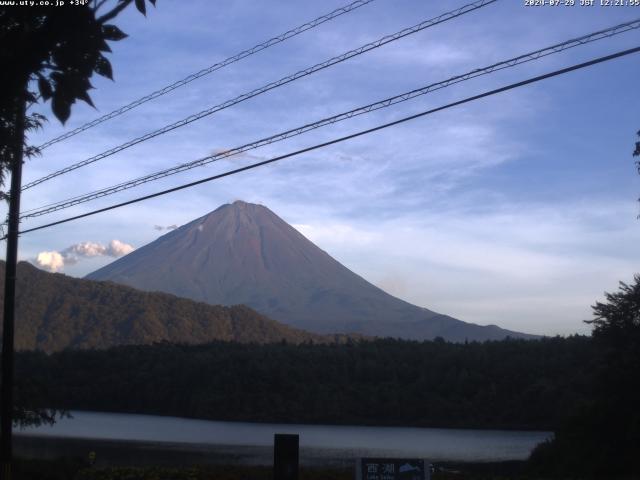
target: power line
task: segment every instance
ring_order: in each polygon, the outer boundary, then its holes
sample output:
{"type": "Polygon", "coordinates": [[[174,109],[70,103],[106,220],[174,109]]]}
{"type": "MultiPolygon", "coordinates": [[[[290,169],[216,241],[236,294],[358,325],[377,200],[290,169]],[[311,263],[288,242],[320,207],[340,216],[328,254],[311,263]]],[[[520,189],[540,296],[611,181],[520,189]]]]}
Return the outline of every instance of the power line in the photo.
{"type": "Polygon", "coordinates": [[[481,68],[417,89],[326,118],[237,147],[134,179],[96,191],[32,209],[24,212],[20,219],[37,217],[84,203],[194,168],[198,167],[266,145],[287,139],[327,125],[343,121],[350,118],[394,105],[473,78],[528,62],[578,46],[614,36],[630,30],[640,28],[640,19],[635,20],[614,26],[506,60],[481,68]]]}
{"type": "Polygon", "coordinates": [[[492,90],[413,115],[368,129],[276,157],[192,182],[120,203],[33,228],[22,230],[20,234],[27,233],[47,228],[108,211],[157,197],[246,171],[315,150],[365,135],[400,124],[447,109],[540,81],[577,70],[635,53],[640,52],[639,46],[568,67],[492,90]]]}
{"type": "Polygon", "coordinates": [[[82,167],[96,162],[130,147],[186,125],[217,112],[225,109],[276,88],[312,74],[329,67],[407,36],[473,11],[496,2],[498,0],[479,0],[466,5],[392,34],[386,36],[340,55],[282,78],[278,80],[205,110],[190,116],[113,148],[28,183],[21,187],[23,191],[44,182],[82,167]]]}
{"type": "Polygon", "coordinates": [[[50,140],[37,147],[42,150],[54,144],[62,141],[118,116],[143,104],[168,93],[193,81],[259,52],[327,22],[372,2],[376,0],[357,0],[350,4],[339,8],[315,19],[232,56],[222,61],[201,70],[173,83],[136,100],[130,103],[50,140]]]}

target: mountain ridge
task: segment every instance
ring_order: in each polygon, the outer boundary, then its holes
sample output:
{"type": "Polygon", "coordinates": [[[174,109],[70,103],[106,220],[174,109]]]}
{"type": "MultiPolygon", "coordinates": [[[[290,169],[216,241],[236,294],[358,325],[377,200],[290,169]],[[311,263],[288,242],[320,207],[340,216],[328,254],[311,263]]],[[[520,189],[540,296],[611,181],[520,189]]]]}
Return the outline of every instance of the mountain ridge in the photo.
{"type": "Polygon", "coordinates": [[[469,323],[412,304],[392,296],[345,267],[266,207],[237,200],[231,204],[227,204],[168,233],[129,254],[90,274],[86,278],[94,280],[108,280],[148,291],[162,291],[199,301],[221,305],[245,304],[269,317],[295,327],[320,334],[335,333],[357,333],[376,336],[387,336],[419,340],[432,339],[439,336],[451,341],[496,340],[509,336],[521,338],[538,338],[532,335],[502,329],[494,325],[482,326],[469,323]]]}
{"type": "MultiPolygon", "coordinates": [[[[16,350],[41,350],[48,353],[68,348],[105,348],[118,345],[136,345],[162,342],[198,344],[219,340],[247,343],[305,342],[326,343],[345,340],[346,336],[324,336],[310,333],[281,324],[243,305],[229,306],[215,306],[159,292],[145,292],[111,282],[96,282],[43,271],[26,262],[19,262],[18,267],[16,298],[16,350]]],[[[0,302],[4,300],[4,280],[5,262],[0,260],[0,302]]]]}

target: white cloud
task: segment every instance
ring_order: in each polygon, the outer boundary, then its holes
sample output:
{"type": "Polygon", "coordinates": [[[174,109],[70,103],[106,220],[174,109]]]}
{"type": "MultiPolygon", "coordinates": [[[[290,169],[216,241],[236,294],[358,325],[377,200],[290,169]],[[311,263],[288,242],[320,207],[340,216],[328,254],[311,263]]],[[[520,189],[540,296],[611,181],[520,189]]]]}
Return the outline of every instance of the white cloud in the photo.
{"type": "Polygon", "coordinates": [[[53,272],[61,271],[65,266],[77,264],[81,258],[106,257],[118,258],[132,252],[135,247],[116,239],[110,241],[108,245],[104,245],[96,242],[82,242],[71,246],[61,251],[44,251],[37,254],[35,263],[40,267],[53,272]]]}
{"type": "Polygon", "coordinates": [[[77,256],[84,257],[92,257],[105,255],[108,248],[101,244],[92,242],[84,242],[71,246],[62,251],[62,253],[65,256],[73,257],[77,256]]]}
{"type": "Polygon", "coordinates": [[[106,248],[104,254],[108,256],[117,258],[126,255],[130,253],[134,250],[134,247],[130,245],[120,241],[116,239],[113,239],[106,248]]]}
{"type": "Polygon", "coordinates": [[[64,258],[59,252],[53,251],[43,251],[38,254],[36,258],[36,262],[39,267],[46,269],[52,272],[56,272],[61,270],[64,266],[65,262],[64,258]]]}

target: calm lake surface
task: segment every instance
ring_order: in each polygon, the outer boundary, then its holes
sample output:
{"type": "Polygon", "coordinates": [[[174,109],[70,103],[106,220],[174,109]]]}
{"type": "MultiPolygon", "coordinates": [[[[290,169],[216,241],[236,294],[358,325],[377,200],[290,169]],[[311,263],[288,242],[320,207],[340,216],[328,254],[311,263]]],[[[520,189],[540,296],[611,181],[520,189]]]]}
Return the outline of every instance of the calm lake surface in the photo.
{"type": "Polygon", "coordinates": [[[525,460],[537,444],[551,437],[552,432],[526,431],[477,430],[392,427],[337,426],[315,425],[267,424],[211,421],[142,415],[74,411],[71,418],[59,420],[54,426],[32,427],[16,431],[17,436],[36,438],[42,441],[52,437],[68,440],[100,441],[113,445],[155,445],[160,449],[172,445],[182,451],[210,452],[235,458],[237,463],[258,464],[269,464],[272,460],[273,437],[275,433],[293,433],[300,434],[301,464],[314,464],[347,463],[360,456],[417,457],[432,460],[469,461],[525,460]]]}

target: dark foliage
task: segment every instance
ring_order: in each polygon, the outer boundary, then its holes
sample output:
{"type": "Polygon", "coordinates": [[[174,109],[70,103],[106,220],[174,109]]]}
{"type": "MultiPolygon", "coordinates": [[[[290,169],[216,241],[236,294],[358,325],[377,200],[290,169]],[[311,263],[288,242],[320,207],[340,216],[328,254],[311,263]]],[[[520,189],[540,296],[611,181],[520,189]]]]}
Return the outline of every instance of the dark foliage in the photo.
{"type": "MultiPolygon", "coordinates": [[[[197,467],[186,469],[156,468],[122,468],[88,469],[81,470],[78,474],[77,480],[118,480],[122,479],[135,480],[272,480],[274,475],[272,467],[262,466],[220,466],[197,467]]],[[[347,469],[300,467],[299,472],[299,480],[352,480],[353,476],[352,469],[347,469]]]]}
{"type": "MultiPolygon", "coordinates": [[[[152,467],[118,467],[102,468],[88,467],[85,461],[78,459],[61,459],[57,460],[20,460],[16,462],[15,475],[16,480],[166,480],[273,480],[273,471],[271,467],[263,466],[213,465],[187,468],[152,467]]],[[[350,480],[354,477],[351,469],[301,467],[299,471],[299,480],[350,480]]]]}
{"type": "Polygon", "coordinates": [[[595,387],[591,401],[567,417],[556,434],[556,440],[540,447],[533,455],[532,461],[541,471],[554,472],[560,475],[578,474],[585,478],[619,475],[640,475],[638,460],[640,453],[640,356],[640,275],[636,275],[634,285],[628,285],[621,282],[619,292],[606,294],[606,303],[597,302],[593,308],[595,319],[589,322],[594,326],[594,371],[595,387]]]}
{"type": "Polygon", "coordinates": [[[589,398],[593,356],[591,339],[583,336],[534,341],[514,340],[464,344],[383,340],[342,344],[277,344],[257,345],[220,342],[197,346],[162,344],[151,346],[123,346],[101,351],[69,350],[49,355],[41,352],[22,352],[16,359],[17,377],[30,377],[48,393],[50,405],[58,408],[170,415],[222,420],[312,423],[535,429],[551,429],[589,398]]]}
{"type": "MultiPolygon", "coordinates": [[[[52,113],[63,123],[69,118],[72,106],[78,99],[94,106],[88,92],[93,88],[89,80],[94,72],[112,79],[112,67],[104,54],[111,51],[107,41],[119,41],[127,36],[115,26],[108,23],[131,4],[134,0],[118,0],[113,2],[100,1],[61,8],[53,5],[46,6],[37,1],[33,6],[0,7],[0,63],[2,70],[0,81],[0,187],[3,183],[6,171],[10,169],[14,145],[23,144],[23,131],[16,132],[17,116],[25,115],[21,106],[24,102],[28,107],[40,100],[45,101],[51,100],[52,113]],[[99,9],[108,4],[112,5],[110,9],[100,15],[99,9]]],[[[44,117],[33,114],[27,117],[25,130],[29,131],[34,124],[41,124],[44,117]]],[[[145,0],[135,0],[136,8],[142,13],[146,13],[145,0]]],[[[26,156],[36,153],[34,149],[24,146],[26,156]]],[[[156,0],[147,0],[155,5],[156,0]]],[[[6,199],[6,192],[1,195],[6,199]]]]}
{"type": "MultiPolygon", "coordinates": [[[[636,157],[640,156],[640,141],[635,142],[635,149],[632,155],[636,157]]],[[[640,174],[640,159],[635,161],[638,173],[640,174]]],[[[637,132],[638,137],[640,137],[640,131],[637,132]]]]}

